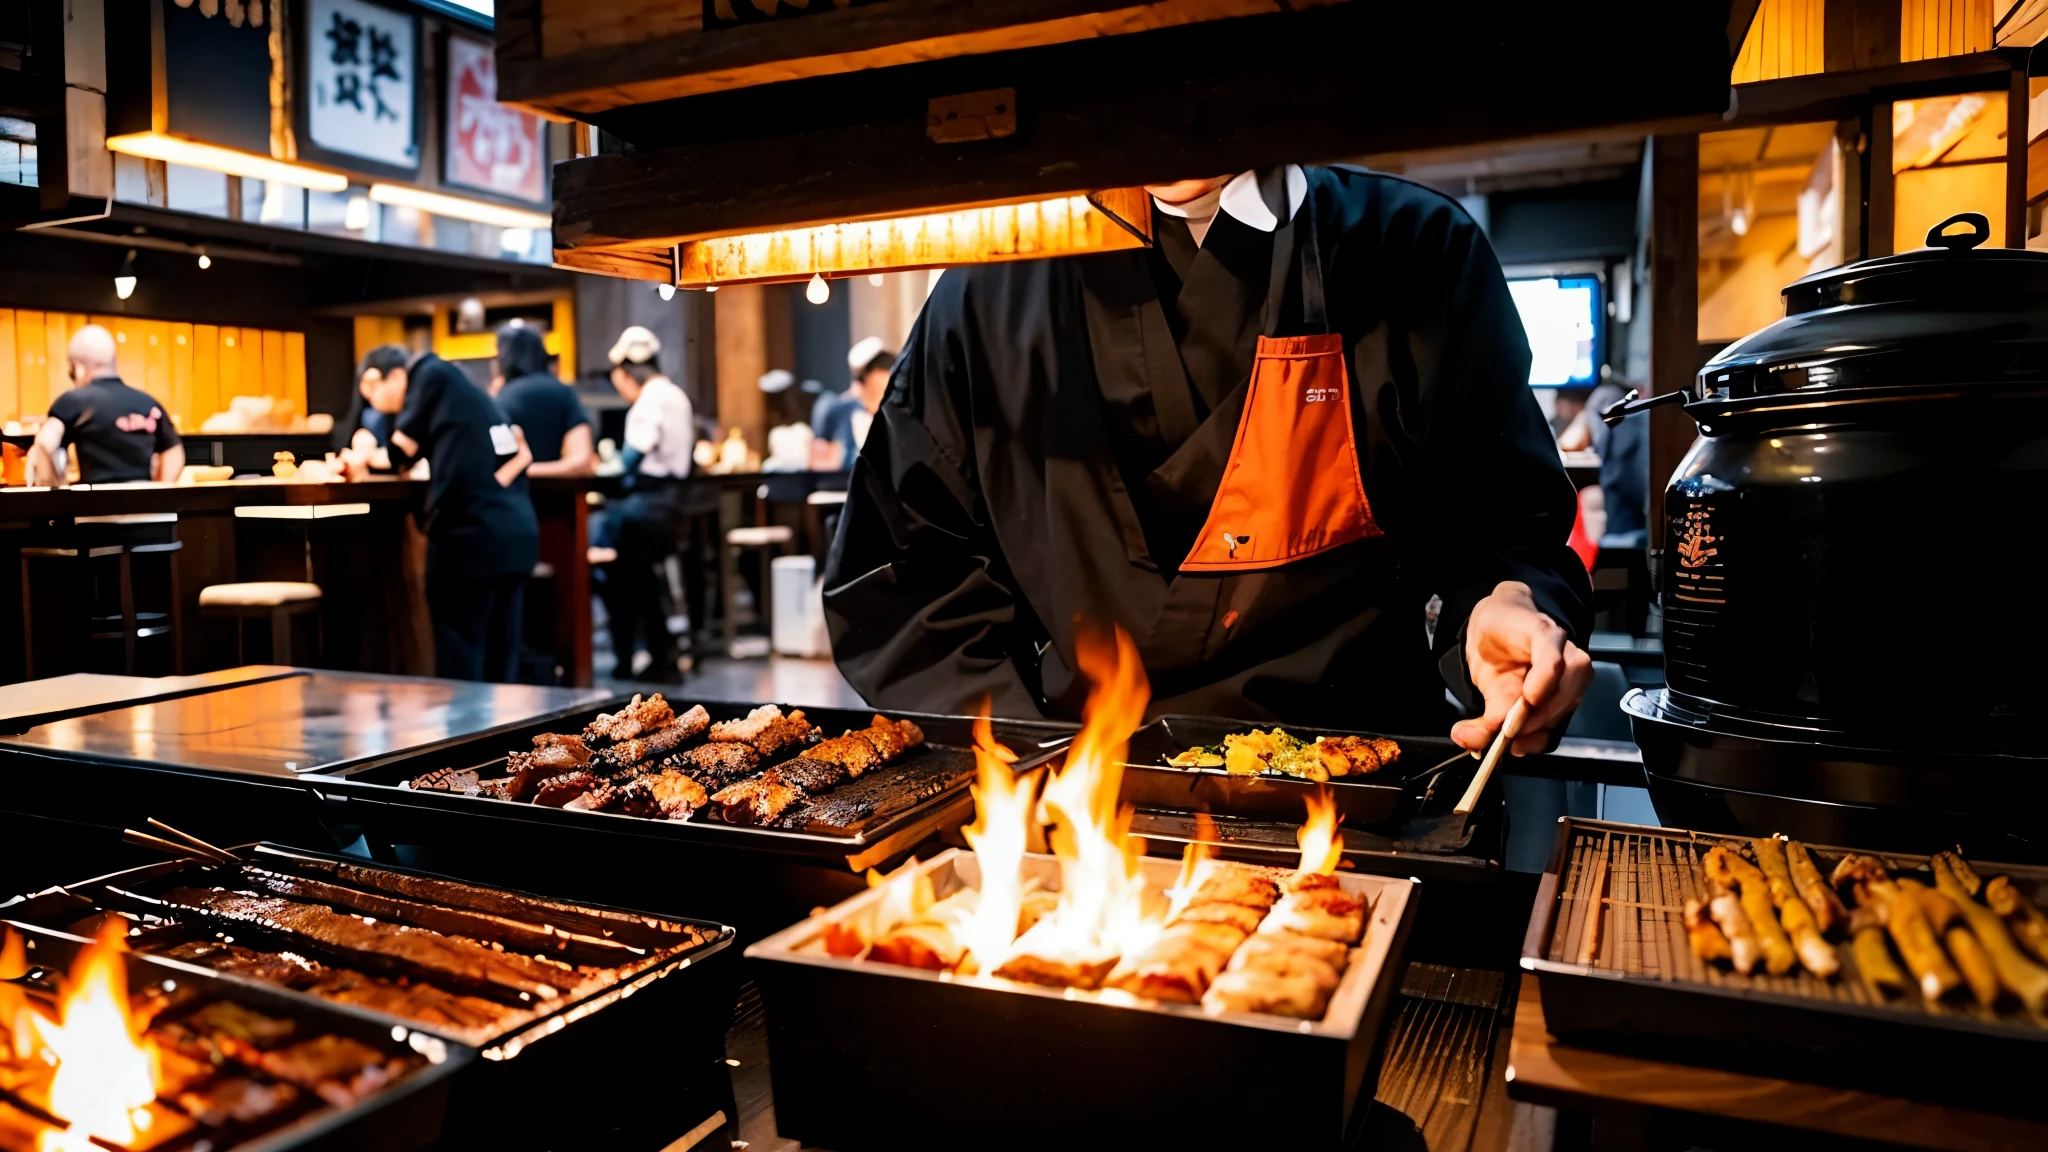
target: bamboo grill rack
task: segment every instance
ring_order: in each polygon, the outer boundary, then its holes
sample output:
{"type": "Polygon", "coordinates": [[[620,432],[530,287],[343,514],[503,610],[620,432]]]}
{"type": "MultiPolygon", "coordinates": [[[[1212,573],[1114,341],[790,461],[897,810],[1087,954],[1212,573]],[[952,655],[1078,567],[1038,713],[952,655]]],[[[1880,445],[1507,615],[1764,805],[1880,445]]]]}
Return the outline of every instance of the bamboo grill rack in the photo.
{"type": "MultiPolygon", "coordinates": [[[[1692,955],[1681,915],[1686,899],[1710,899],[1700,860],[1711,847],[1746,848],[1748,838],[1624,826],[1575,826],[1566,848],[1566,870],[1560,876],[1558,911],[1545,955],[1552,962],[1582,965],[1646,979],[1695,982],[1940,1016],[1963,1017],[2034,1029],[2044,1026],[2021,1010],[1991,1011],[1965,1000],[1930,1002],[1915,994],[1888,998],[1874,992],[1862,981],[1847,939],[1834,941],[1843,968],[1835,980],[1824,980],[1798,967],[1780,977],[1761,972],[1745,976],[1692,955]]],[[[1875,856],[1896,873],[1925,871],[1927,857],[1807,845],[1824,876],[1845,853],[1875,856]]],[[[2041,869],[1970,861],[1986,878],[2005,873],[2039,904],[2048,886],[2041,869]]]]}

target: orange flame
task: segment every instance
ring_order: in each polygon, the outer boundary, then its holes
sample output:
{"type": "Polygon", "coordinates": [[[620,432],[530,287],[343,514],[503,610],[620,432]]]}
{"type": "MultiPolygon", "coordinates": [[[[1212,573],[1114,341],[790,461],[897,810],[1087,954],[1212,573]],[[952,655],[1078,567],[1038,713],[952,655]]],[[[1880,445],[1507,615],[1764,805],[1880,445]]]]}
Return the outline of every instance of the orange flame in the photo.
{"type": "Polygon", "coordinates": [[[866,880],[871,888],[884,888],[883,896],[874,908],[874,915],[870,925],[869,940],[877,939],[905,924],[913,922],[935,902],[930,876],[919,870],[917,858],[913,857],[886,877],[875,869],[869,869],[866,880]]]}
{"type": "Polygon", "coordinates": [[[80,950],[58,1000],[58,1023],[37,1022],[44,1043],[58,1059],[49,1091],[49,1111],[70,1122],[67,1131],[45,1131],[39,1138],[39,1152],[97,1152],[94,1138],[126,1147],[148,1123],[147,1105],[155,1099],[155,1051],[140,1038],[131,1016],[124,960],[124,922],[111,917],[103,924],[96,941],[80,950]]]}
{"type": "Polygon", "coordinates": [[[0,927],[0,1034],[0,1052],[10,1048],[16,1060],[29,1060],[35,1052],[37,1035],[34,1010],[30,1006],[26,992],[19,985],[10,983],[29,972],[25,944],[20,934],[10,928],[0,927]]]}
{"type": "Polygon", "coordinates": [[[976,821],[962,831],[975,855],[980,876],[978,903],[961,920],[955,933],[982,971],[994,971],[1007,957],[1016,938],[1023,897],[1022,863],[1035,796],[1035,781],[1029,777],[1019,779],[1011,768],[1016,754],[993,738],[986,699],[973,728],[978,777],[970,789],[976,804],[976,821]]]}
{"type": "Polygon", "coordinates": [[[1297,841],[1302,851],[1299,868],[1302,872],[1329,875],[1335,872],[1342,857],[1343,843],[1338,834],[1339,819],[1334,797],[1327,787],[1318,787],[1315,793],[1306,798],[1307,820],[1297,829],[1297,841]]]}
{"type": "Polygon", "coordinates": [[[1119,626],[1111,644],[1099,636],[1083,636],[1077,653],[1081,670],[1092,681],[1082,728],[1072,742],[1063,768],[1045,785],[1043,803],[1047,816],[1057,827],[1051,841],[1061,869],[1061,890],[1055,912],[1033,932],[1053,950],[1065,955],[1120,954],[1136,951],[1158,933],[1159,921],[1144,914],[1144,884],[1138,866],[1144,845],[1128,835],[1134,808],[1117,806],[1128,737],[1142,723],[1150,689],[1134,642],[1119,626]]]}

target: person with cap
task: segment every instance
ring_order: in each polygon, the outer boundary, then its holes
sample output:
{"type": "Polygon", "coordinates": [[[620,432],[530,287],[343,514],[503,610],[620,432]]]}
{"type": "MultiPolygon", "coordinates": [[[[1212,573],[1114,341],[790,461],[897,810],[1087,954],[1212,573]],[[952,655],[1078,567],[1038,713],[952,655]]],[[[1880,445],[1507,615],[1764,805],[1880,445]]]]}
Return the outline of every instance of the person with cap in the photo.
{"type": "Polygon", "coordinates": [[[870,706],[948,712],[989,700],[1001,716],[1077,718],[1088,691],[1080,650],[1091,630],[1121,624],[1137,647],[1152,688],[1152,711],[1387,732],[1446,731],[1464,749],[1484,749],[1518,717],[1509,747],[1517,756],[1539,752],[1561,735],[1589,680],[1590,579],[1568,544],[1576,513],[1574,491],[1530,387],[1527,335],[1486,234],[1453,197],[1401,178],[1348,167],[1282,166],[1147,185],[1153,244],[1133,250],[950,268],[927,298],[862,449],[823,584],[834,658],[870,706]],[[1443,603],[1432,640],[1423,627],[1432,596],[1443,603]]]}
{"type": "Polygon", "coordinates": [[[630,405],[625,422],[622,484],[626,494],[607,509],[607,522],[615,541],[616,559],[605,566],[604,595],[619,676],[664,683],[681,681],[679,657],[662,608],[654,567],[675,547],[685,508],[685,479],[691,470],[695,436],[693,409],[687,394],[663,374],[659,366],[660,341],[646,327],[628,326],[609,352],[612,385],[630,405]],[[636,656],[644,651],[647,661],[636,664],[636,656]]]}
{"type": "Polygon", "coordinates": [[[839,471],[851,468],[885,395],[896,358],[877,337],[868,337],[857,343],[849,353],[849,365],[854,374],[853,384],[846,392],[821,399],[813,411],[814,443],[832,445],[830,449],[819,449],[813,465],[822,471],[839,471]]]}
{"type": "Polygon", "coordinates": [[[145,481],[175,482],[186,463],[181,439],[158,400],[124,382],[116,373],[116,340],[105,327],[89,323],[72,336],[66,351],[73,388],[56,398],[28,453],[26,466],[29,485],[63,486],[66,468],[58,463],[66,450],[76,450],[81,483],[94,484],[145,481]]]}
{"type": "Polygon", "coordinates": [[[591,418],[578,399],[576,389],[547,370],[549,357],[541,332],[515,320],[497,331],[497,368],[494,396],[509,420],[522,431],[534,461],[527,474],[533,477],[594,475],[596,462],[591,418]]]}
{"type": "Polygon", "coordinates": [[[429,352],[413,356],[404,347],[386,344],[367,353],[359,374],[359,389],[369,407],[391,418],[389,455],[401,472],[423,458],[430,468],[425,528],[428,540],[427,597],[436,646],[436,676],[506,684],[517,681],[525,586],[538,559],[539,532],[524,473],[532,460],[521,431],[508,420],[494,400],[456,367],[429,352]]]}

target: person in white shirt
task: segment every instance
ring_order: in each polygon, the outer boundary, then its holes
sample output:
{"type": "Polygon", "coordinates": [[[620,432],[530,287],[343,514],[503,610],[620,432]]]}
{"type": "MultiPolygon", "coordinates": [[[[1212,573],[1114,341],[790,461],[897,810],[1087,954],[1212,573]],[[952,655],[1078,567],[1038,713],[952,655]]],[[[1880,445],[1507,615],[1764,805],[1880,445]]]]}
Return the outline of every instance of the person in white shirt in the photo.
{"type": "Polygon", "coordinates": [[[668,632],[654,566],[675,547],[683,519],[684,481],[691,469],[695,435],[692,406],[686,393],[659,370],[660,341],[644,326],[627,327],[609,353],[613,387],[631,406],[626,417],[623,484],[626,494],[607,511],[616,540],[617,559],[606,565],[604,591],[618,676],[662,683],[680,682],[681,675],[674,637],[668,632]],[[634,660],[644,652],[645,663],[634,660]]]}

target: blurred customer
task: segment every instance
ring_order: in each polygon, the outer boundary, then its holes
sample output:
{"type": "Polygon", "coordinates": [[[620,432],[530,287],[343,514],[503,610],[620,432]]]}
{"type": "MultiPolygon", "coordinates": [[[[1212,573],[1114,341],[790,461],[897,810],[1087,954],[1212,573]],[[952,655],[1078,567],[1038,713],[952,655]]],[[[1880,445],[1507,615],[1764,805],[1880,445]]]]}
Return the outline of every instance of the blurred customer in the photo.
{"type": "Polygon", "coordinates": [[[541,332],[517,322],[500,327],[497,334],[498,381],[494,396],[508,419],[522,430],[534,461],[527,474],[534,477],[594,475],[596,464],[591,418],[573,388],[548,371],[549,356],[541,332]]]}
{"type": "Polygon", "coordinates": [[[436,643],[436,674],[444,678],[507,683],[516,681],[525,585],[538,558],[538,527],[523,474],[532,460],[519,429],[508,421],[495,402],[454,366],[428,352],[412,358],[404,347],[386,344],[364,357],[358,389],[371,408],[392,418],[391,453],[401,471],[421,457],[429,462],[427,594],[436,643]]]}
{"type": "Polygon", "coordinates": [[[1590,447],[1601,458],[1599,479],[1606,519],[1602,545],[1616,547],[1643,547],[1647,541],[1649,469],[1648,447],[1649,417],[1630,418],[1611,428],[1599,419],[1599,413],[1622,398],[1626,390],[1616,384],[1604,384],[1594,390],[1586,405],[1589,415],[1590,447]]]}
{"type": "MultiPolygon", "coordinates": [[[[637,325],[625,329],[609,353],[613,387],[630,405],[625,424],[622,485],[626,494],[607,509],[607,532],[615,540],[616,560],[605,566],[604,593],[618,676],[667,683],[680,682],[681,674],[675,640],[668,630],[655,568],[675,548],[684,513],[684,481],[691,469],[695,434],[692,406],[684,391],[660,372],[660,342],[650,330],[637,325]],[[635,659],[643,650],[647,658],[643,664],[635,659]]],[[[691,565],[685,576],[700,580],[691,565]]]]}
{"type": "Polygon", "coordinates": [[[116,373],[116,341],[107,328],[89,323],[73,336],[66,350],[73,389],[56,398],[29,451],[26,466],[29,485],[63,486],[66,469],[57,463],[62,451],[76,447],[81,482],[89,484],[149,481],[175,482],[184,465],[185,455],[179,435],[157,400],[123,382],[116,373]]]}
{"type": "Polygon", "coordinates": [[[817,442],[833,445],[821,457],[814,456],[814,466],[823,471],[850,470],[887,390],[896,359],[896,353],[881,348],[864,362],[852,387],[814,415],[813,432],[817,442]]]}

